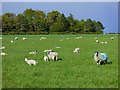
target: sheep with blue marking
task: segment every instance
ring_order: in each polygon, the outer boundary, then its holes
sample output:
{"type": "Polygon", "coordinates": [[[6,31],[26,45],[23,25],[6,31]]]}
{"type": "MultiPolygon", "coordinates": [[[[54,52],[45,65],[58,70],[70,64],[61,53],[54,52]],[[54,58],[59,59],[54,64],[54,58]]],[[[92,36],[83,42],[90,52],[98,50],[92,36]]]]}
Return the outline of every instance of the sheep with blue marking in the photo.
{"type": "Polygon", "coordinates": [[[94,54],[94,59],[96,63],[96,64],[100,65],[105,64],[108,62],[108,57],[106,53],[99,53],[97,50],[94,54]]]}

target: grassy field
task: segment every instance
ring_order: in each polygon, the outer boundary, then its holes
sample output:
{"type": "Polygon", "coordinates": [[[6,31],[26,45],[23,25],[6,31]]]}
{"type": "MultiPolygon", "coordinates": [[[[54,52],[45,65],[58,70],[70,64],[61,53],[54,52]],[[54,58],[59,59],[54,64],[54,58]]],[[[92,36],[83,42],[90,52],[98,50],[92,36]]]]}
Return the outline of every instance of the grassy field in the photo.
{"type": "Polygon", "coordinates": [[[8,55],[2,57],[2,87],[5,88],[117,88],[118,86],[118,39],[117,35],[46,35],[48,36],[40,35],[3,35],[3,39],[2,44],[7,48],[3,51],[7,53],[8,55]],[[105,52],[108,54],[108,61],[112,61],[112,64],[98,65],[95,64],[93,57],[94,51],[105,52]],[[50,49],[51,47],[54,51],[58,52],[59,56],[62,60],[56,61],[50,61],[46,62],[42,59],[45,54],[43,51],[46,49],[50,49]],[[34,59],[39,62],[36,66],[30,66],[24,61],[25,57],[29,58],[30,59],[34,59]],[[95,42],[95,37],[98,37],[98,40],[102,41],[106,41],[109,43],[105,44],[99,44],[95,42]],[[80,53],[78,54],[73,53],[73,49],[77,47],[81,48],[80,49],[80,53]],[[37,49],[38,51],[36,55],[29,55],[28,52],[36,50],[37,49]],[[84,37],[81,39],[76,39],[74,38],[80,36],[84,37]],[[21,40],[24,36],[28,39],[25,41],[21,40]],[[40,40],[41,37],[45,37],[48,39],[44,40],[40,40]],[[113,36],[115,36],[114,40],[109,39],[113,36]],[[16,36],[20,39],[14,40],[16,36]],[[14,41],[13,43],[9,42],[12,40],[14,41]],[[56,48],[57,46],[62,47],[60,48],[56,48]],[[68,38],[70,39],[65,39],[68,38]],[[60,40],[62,39],[63,41],[60,40]]]}

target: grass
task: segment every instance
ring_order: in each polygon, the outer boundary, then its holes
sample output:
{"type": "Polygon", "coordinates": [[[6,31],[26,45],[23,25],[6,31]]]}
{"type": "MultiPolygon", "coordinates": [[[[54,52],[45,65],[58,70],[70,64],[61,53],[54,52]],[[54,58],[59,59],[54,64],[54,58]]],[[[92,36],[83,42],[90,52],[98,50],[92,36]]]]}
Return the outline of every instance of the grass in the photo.
{"type": "Polygon", "coordinates": [[[7,48],[4,50],[2,50],[8,54],[8,55],[2,57],[2,80],[2,87],[5,88],[118,88],[118,38],[116,34],[115,36],[117,37],[113,40],[109,39],[115,35],[82,35],[83,39],[76,40],[75,37],[82,36],[80,35],[46,35],[48,36],[40,35],[3,35],[3,39],[2,44],[7,48]],[[109,58],[108,60],[112,62],[112,64],[101,65],[96,65],[93,59],[93,54],[96,50],[100,52],[105,52],[107,53],[109,58]],[[45,49],[49,49],[51,48],[59,53],[59,58],[63,59],[56,62],[51,61],[45,62],[42,57],[46,54],[43,52],[45,49]],[[29,66],[24,60],[25,57],[27,57],[30,59],[34,59],[39,62],[36,66],[29,66]],[[106,41],[109,43],[105,44],[100,44],[96,43],[94,37],[95,37],[97,36],[100,41],[106,41]],[[73,51],[75,47],[80,47],[80,54],[74,54],[73,51]],[[29,56],[28,51],[32,51],[37,49],[38,51],[39,52],[35,55],[30,55],[29,56]],[[46,40],[41,40],[39,39],[43,36],[47,38],[46,40]],[[29,38],[25,41],[22,41],[23,36],[24,37],[29,38]],[[19,40],[14,40],[15,36],[19,36],[19,40]],[[62,48],[57,49],[56,46],[60,46],[62,48]],[[14,42],[12,43],[9,41],[13,40],[14,42]],[[66,38],[71,38],[67,40],[66,38]],[[62,39],[64,41],[59,41],[62,39]]]}

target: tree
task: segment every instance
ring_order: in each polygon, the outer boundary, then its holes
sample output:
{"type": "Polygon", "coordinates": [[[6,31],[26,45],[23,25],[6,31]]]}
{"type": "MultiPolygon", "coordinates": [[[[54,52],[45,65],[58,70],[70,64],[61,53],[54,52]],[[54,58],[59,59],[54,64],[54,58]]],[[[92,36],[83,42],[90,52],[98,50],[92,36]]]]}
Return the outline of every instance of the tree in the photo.
{"type": "Polygon", "coordinates": [[[67,17],[67,21],[69,22],[70,27],[69,28],[69,32],[74,32],[74,27],[75,23],[73,15],[70,13],[70,16],[67,17]]]}
{"type": "Polygon", "coordinates": [[[36,12],[35,10],[33,21],[35,29],[35,31],[46,31],[45,20],[46,16],[44,12],[39,10],[37,10],[36,12]]]}
{"type": "Polygon", "coordinates": [[[8,31],[12,31],[16,30],[15,27],[15,19],[16,15],[13,13],[6,13],[2,15],[2,32],[8,31]]]}

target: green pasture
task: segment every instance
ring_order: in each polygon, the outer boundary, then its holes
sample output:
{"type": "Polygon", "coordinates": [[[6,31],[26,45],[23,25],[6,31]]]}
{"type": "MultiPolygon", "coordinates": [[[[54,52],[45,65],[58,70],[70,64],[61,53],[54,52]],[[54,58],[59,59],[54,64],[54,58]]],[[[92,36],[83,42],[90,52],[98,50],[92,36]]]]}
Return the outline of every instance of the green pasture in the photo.
{"type": "Polygon", "coordinates": [[[117,88],[118,86],[118,35],[3,35],[2,44],[2,45],[6,47],[3,51],[3,52],[7,53],[7,56],[2,56],[2,87],[5,88],[117,88]],[[108,53],[108,61],[112,62],[112,64],[98,65],[94,62],[93,55],[95,51],[104,52],[108,53]],[[56,61],[50,61],[44,62],[43,57],[46,53],[43,51],[47,49],[52,49],[57,52],[58,52],[59,58],[62,60],[56,61]],[[29,59],[34,59],[39,62],[38,64],[34,66],[29,66],[24,60],[26,56],[29,59]],[[107,42],[107,44],[100,44],[95,42],[95,37],[97,37],[99,41],[107,42]],[[73,50],[77,47],[81,48],[80,49],[80,53],[78,54],[73,53],[73,50]],[[37,54],[35,55],[29,55],[28,52],[31,51],[35,51],[33,50],[38,50],[37,54]],[[75,39],[75,37],[80,37],[81,36],[84,38],[80,39],[75,39]],[[41,37],[46,37],[46,39],[44,40],[40,40],[41,37]],[[22,39],[24,37],[28,39],[24,41],[22,39]],[[20,38],[17,40],[13,39],[16,37],[20,38]],[[114,40],[109,39],[114,36],[114,40]],[[11,43],[11,40],[13,40],[13,43],[11,43]],[[60,48],[55,48],[57,47],[62,47],[60,48]]]}

